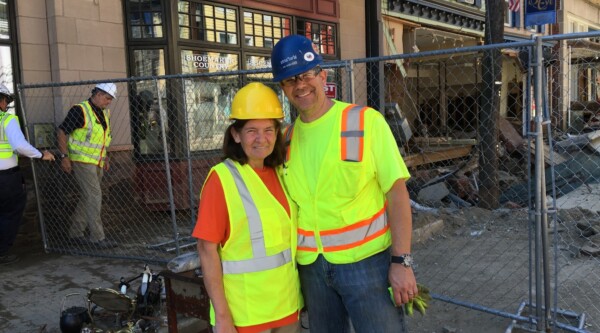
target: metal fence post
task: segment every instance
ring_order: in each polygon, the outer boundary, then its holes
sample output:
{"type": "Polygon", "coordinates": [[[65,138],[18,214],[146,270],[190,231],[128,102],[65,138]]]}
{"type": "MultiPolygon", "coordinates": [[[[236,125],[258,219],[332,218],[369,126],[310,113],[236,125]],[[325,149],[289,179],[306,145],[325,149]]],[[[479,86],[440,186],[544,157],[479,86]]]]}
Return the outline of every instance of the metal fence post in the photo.
{"type": "MultiPolygon", "coordinates": [[[[186,143],[184,144],[187,161],[188,181],[188,190],[191,214],[190,215],[190,224],[193,229],[195,221],[194,220],[195,212],[196,208],[194,204],[193,183],[192,163],[190,143],[189,119],[187,98],[183,97],[183,109],[186,110],[184,119],[184,123],[186,143]]],[[[181,82],[182,92],[185,97],[186,91],[186,84],[183,76],[180,78],[181,82]]]]}
{"type": "Polygon", "coordinates": [[[351,60],[345,64],[348,70],[348,74],[350,79],[349,92],[349,99],[353,105],[354,103],[355,105],[355,79],[354,66],[354,62],[355,61],[351,60]]]}
{"type": "Polygon", "coordinates": [[[550,315],[550,302],[548,274],[549,272],[549,260],[547,252],[547,226],[545,172],[544,165],[543,116],[544,100],[542,96],[543,60],[542,39],[540,35],[535,38],[535,61],[533,65],[535,76],[535,98],[536,106],[535,110],[536,138],[535,154],[536,158],[535,168],[536,180],[535,206],[536,212],[536,230],[535,245],[536,253],[535,258],[536,266],[536,315],[538,319],[537,325],[537,329],[541,330],[548,327],[550,315]],[[545,306],[543,317],[542,314],[542,299],[545,306]]]}
{"type": "Polygon", "coordinates": [[[169,199],[170,211],[173,228],[173,233],[176,250],[176,254],[180,256],[179,236],[175,207],[172,178],[170,167],[170,160],[167,138],[167,132],[166,128],[167,118],[166,113],[162,105],[162,98],[161,98],[159,82],[155,79],[155,83],[157,91],[158,101],[159,115],[161,122],[160,126],[162,136],[163,152],[165,164],[166,179],[169,199]]]}

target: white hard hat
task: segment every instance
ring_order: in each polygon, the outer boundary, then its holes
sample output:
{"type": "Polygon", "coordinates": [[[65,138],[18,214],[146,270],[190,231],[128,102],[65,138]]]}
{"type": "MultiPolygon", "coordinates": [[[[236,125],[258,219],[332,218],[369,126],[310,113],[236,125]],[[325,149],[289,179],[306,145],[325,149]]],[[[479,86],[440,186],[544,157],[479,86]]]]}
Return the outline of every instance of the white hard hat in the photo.
{"type": "Polygon", "coordinates": [[[115,84],[113,83],[100,83],[96,85],[95,88],[99,89],[107,93],[113,97],[114,98],[116,98],[117,90],[117,88],[115,84]]]}
{"type": "Polygon", "coordinates": [[[14,100],[14,96],[13,95],[4,84],[0,84],[0,94],[5,96],[8,98],[7,103],[9,104],[14,100]]]}

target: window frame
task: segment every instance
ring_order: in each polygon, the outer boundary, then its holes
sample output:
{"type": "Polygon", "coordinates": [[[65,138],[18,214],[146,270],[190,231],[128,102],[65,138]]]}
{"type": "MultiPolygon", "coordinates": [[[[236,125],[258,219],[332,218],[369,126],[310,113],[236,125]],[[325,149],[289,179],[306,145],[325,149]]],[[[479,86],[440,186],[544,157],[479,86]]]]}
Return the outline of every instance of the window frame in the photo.
{"type": "Polygon", "coordinates": [[[306,37],[314,43],[317,47],[321,56],[325,59],[332,60],[337,60],[339,56],[339,29],[338,25],[332,22],[328,22],[311,19],[303,17],[296,17],[294,23],[295,33],[306,37]],[[303,21],[305,27],[307,22],[308,23],[320,26],[331,26],[334,30],[333,34],[326,34],[326,36],[331,36],[332,43],[331,46],[333,53],[327,53],[323,52],[321,47],[323,46],[321,34],[318,32],[319,38],[317,42],[313,36],[312,30],[309,36],[307,36],[306,30],[300,32],[299,26],[303,21]]]}
{"type": "MultiPolygon", "coordinates": [[[[128,0],[124,1],[125,19],[126,23],[125,24],[127,31],[127,41],[130,42],[134,41],[143,43],[154,42],[162,42],[166,41],[167,36],[168,32],[167,25],[168,17],[168,12],[165,7],[165,0],[158,0],[160,4],[160,10],[152,11],[154,13],[161,13],[161,21],[162,37],[134,37],[133,30],[133,26],[131,21],[132,9],[132,1],[128,0]]],[[[140,27],[144,27],[144,25],[134,25],[140,27]]],[[[151,25],[151,27],[158,26],[156,25],[151,25]]],[[[147,0],[151,2],[155,0],[147,0]]],[[[138,13],[142,13],[140,10],[138,13]]],[[[141,6],[141,3],[138,5],[141,6]]]]}
{"type": "MultiPolygon", "coordinates": [[[[175,0],[174,4],[176,11],[175,15],[176,19],[173,23],[173,28],[175,37],[178,44],[181,45],[185,44],[209,47],[238,48],[241,46],[240,15],[240,7],[200,0],[175,0]],[[203,29],[199,27],[196,29],[205,31],[205,39],[191,38],[181,38],[181,27],[179,20],[180,15],[184,13],[179,11],[179,5],[180,1],[184,1],[195,4],[201,7],[202,20],[199,22],[205,22],[207,17],[203,6],[212,6],[213,10],[217,8],[221,8],[225,10],[224,18],[225,22],[224,26],[226,30],[218,30],[215,23],[213,24],[215,28],[211,30],[205,28],[206,24],[205,23],[203,29]],[[233,10],[235,14],[235,21],[233,22],[236,31],[232,32],[236,35],[236,39],[235,43],[222,43],[217,41],[220,33],[231,34],[231,33],[228,29],[227,10],[233,10]],[[211,31],[215,41],[210,41],[207,34],[207,31],[211,31]]],[[[188,14],[190,18],[190,25],[186,27],[191,31],[192,27],[191,23],[196,14],[188,14]]],[[[215,21],[220,20],[214,12],[210,19],[215,21]]]]}
{"type": "MultiPolygon", "coordinates": [[[[275,45],[279,39],[294,33],[294,17],[290,15],[285,15],[263,11],[242,7],[241,15],[242,19],[240,23],[242,26],[242,38],[244,42],[242,44],[242,50],[249,52],[258,52],[260,53],[272,50],[272,47],[256,46],[256,39],[254,39],[253,45],[246,45],[246,39],[248,35],[246,33],[246,27],[245,14],[248,13],[252,14],[252,26],[256,28],[257,24],[254,20],[254,15],[259,15],[266,16],[277,17],[283,20],[288,20],[289,24],[288,30],[287,28],[286,30],[283,23],[278,27],[281,37],[276,36],[275,30],[275,26],[273,23],[271,26],[273,34],[272,35],[273,45],[275,45]]],[[[261,25],[263,32],[262,36],[252,35],[254,37],[261,37],[265,40],[265,35],[264,30],[265,24],[261,25]]]]}

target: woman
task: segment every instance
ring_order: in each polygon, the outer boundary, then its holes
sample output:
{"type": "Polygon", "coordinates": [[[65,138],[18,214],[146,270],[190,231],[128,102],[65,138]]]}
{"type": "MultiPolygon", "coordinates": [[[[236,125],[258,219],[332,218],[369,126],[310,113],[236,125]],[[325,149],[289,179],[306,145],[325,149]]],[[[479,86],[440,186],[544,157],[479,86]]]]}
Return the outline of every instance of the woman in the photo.
{"type": "Polygon", "coordinates": [[[197,223],[192,235],[198,239],[198,249],[205,285],[211,301],[211,323],[217,333],[253,333],[262,332],[277,333],[300,332],[299,311],[302,306],[298,275],[294,259],[296,244],[296,208],[284,190],[277,171],[283,163],[285,150],[280,128],[283,115],[281,104],[273,90],[260,83],[250,83],[238,91],[233,100],[230,119],[234,120],[225,132],[223,149],[224,161],[212,168],[202,189],[197,223]]]}

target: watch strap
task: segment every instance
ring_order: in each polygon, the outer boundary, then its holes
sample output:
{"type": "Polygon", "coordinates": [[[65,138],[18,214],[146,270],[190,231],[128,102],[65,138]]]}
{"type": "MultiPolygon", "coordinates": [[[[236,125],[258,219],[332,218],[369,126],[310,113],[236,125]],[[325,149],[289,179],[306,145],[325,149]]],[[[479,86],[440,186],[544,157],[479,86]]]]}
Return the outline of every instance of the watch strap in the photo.
{"type": "Polygon", "coordinates": [[[401,254],[403,255],[395,256],[391,255],[390,262],[393,263],[400,264],[406,267],[412,267],[412,258],[411,254],[401,254]]]}
{"type": "Polygon", "coordinates": [[[391,256],[391,263],[393,263],[404,264],[405,260],[405,256],[403,255],[399,256],[391,256]]]}

